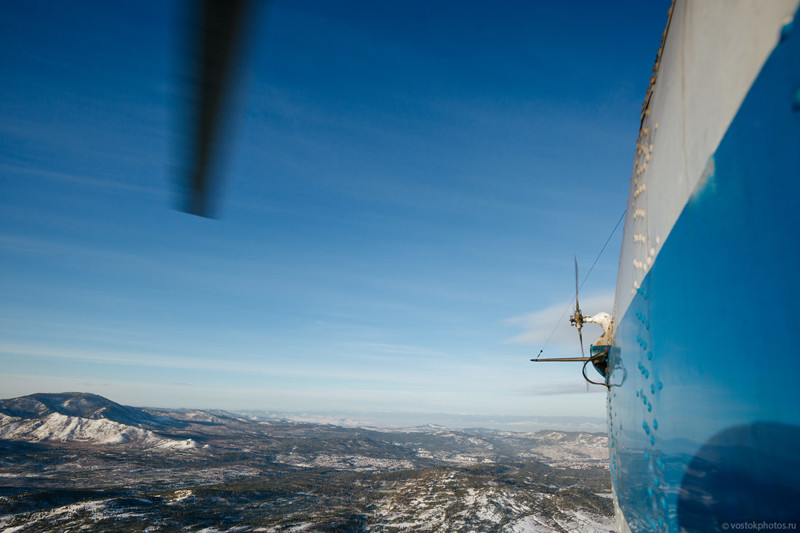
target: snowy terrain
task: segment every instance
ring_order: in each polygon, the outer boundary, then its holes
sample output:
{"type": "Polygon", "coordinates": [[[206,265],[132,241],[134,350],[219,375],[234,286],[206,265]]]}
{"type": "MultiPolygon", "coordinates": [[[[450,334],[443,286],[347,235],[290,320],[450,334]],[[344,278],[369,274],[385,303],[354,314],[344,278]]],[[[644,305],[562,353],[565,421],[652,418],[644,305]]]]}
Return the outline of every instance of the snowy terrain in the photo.
{"type": "Polygon", "coordinates": [[[242,417],[221,411],[173,411],[127,407],[98,396],[79,392],[0,400],[0,531],[105,530],[269,531],[498,531],[503,532],[612,531],[613,523],[606,437],[601,434],[555,431],[528,433],[482,429],[454,430],[434,424],[393,430],[242,417]]]}
{"type": "Polygon", "coordinates": [[[90,419],[53,413],[42,418],[28,419],[7,416],[0,413],[0,438],[32,442],[53,441],[67,442],[68,441],[85,442],[97,444],[133,444],[155,448],[172,449],[188,449],[196,447],[196,443],[190,439],[177,440],[160,437],[152,431],[123,424],[105,419],[90,419]]]}

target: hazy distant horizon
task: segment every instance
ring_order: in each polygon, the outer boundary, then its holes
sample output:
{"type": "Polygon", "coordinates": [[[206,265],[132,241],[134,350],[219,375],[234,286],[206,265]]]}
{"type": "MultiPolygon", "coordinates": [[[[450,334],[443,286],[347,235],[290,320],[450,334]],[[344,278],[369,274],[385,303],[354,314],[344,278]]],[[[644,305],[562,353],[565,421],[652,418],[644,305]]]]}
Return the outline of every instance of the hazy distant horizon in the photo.
{"type": "Polygon", "coordinates": [[[530,432],[545,430],[568,431],[577,431],[593,433],[606,433],[606,421],[601,417],[557,416],[540,416],[472,415],[445,413],[355,412],[276,412],[265,410],[238,410],[233,412],[241,414],[258,416],[259,412],[269,418],[285,418],[292,421],[328,424],[346,427],[374,427],[386,429],[395,429],[412,428],[428,425],[440,426],[450,429],[491,429],[503,431],[530,432]]]}
{"type": "Polygon", "coordinates": [[[449,429],[490,429],[502,431],[533,432],[542,430],[577,431],[596,433],[606,431],[605,419],[601,417],[583,416],[558,416],[542,415],[518,416],[501,414],[485,415],[467,414],[461,413],[364,410],[282,410],[251,408],[240,409],[209,406],[201,407],[173,407],[153,404],[139,405],[120,402],[111,397],[89,391],[60,391],[58,392],[40,392],[0,398],[4,400],[39,394],[91,394],[103,397],[113,402],[131,407],[164,411],[198,411],[221,412],[266,421],[283,419],[301,423],[328,424],[338,426],[388,429],[410,429],[428,425],[439,426],[449,429]]]}

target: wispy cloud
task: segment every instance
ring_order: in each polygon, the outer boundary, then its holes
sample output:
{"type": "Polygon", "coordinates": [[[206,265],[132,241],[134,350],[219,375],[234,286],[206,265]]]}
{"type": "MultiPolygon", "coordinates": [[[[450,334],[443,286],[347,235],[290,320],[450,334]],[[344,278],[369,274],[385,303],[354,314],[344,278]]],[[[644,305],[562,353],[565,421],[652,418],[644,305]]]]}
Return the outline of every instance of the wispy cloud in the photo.
{"type": "Polygon", "coordinates": [[[373,354],[399,355],[403,356],[424,357],[437,357],[446,355],[442,352],[423,347],[407,345],[383,343],[357,343],[352,345],[361,348],[373,354]]]}
{"type": "Polygon", "coordinates": [[[358,382],[366,384],[404,384],[405,389],[412,383],[420,387],[432,387],[441,384],[439,374],[426,375],[409,368],[405,371],[388,373],[378,369],[361,368],[357,370],[342,367],[338,360],[323,362],[315,359],[312,365],[309,358],[295,357],[290,362],[283,358],[253,354],[237,359],[231,358],[230,354],[213,358],[187,356],[161,352],[141,352],[118,350],[104,350],[56,347],[43,344],[12,343],[1,343],[0,355],[17,357],[25,356],[76,361],[101,364],[194,371],[204,371],[213,373],[257,375],[274,378],[310,380],[323,379],[329,383],[358,382]]]}
{"type": "Polygon", "coordinates": [[[17,176],[22,179],[38,179],[43,182],[50,180],[88,187],[99,188],[118,189],[123,191],[157,195],[165,194],[163,190],[152,187],[112,179],[108,176],[96,176],[88,174],[69,173],[50,169],[34,168],[12,163],[0,163],[0,171],[9,176],[17,176]]]}
{"type": "MultiPolygon", "coordinates": [[[[506,340],[505,342],[530,345],[577,346],[577,332],[570,325],[568,319],[574,308],[574,302],[562,302],[541,310],[509,318],[504,321],[507,325],[519,328],[522,332],[506,340]]],[[[602,311],[611,312],[614,304],[614,295],[611,291],[580,299],[581,308],[583,313],[589,315],[602,311]]],[[[598,326],[589,325],[586,332],[588,341],[592,342],[595,332],[598,337],[602,332],[598,326]]]]}
{"type": "Polygon", "coordinates": [[[606,389],[603,387],[589,385],[588,390],[583,380],[578,380],[576,374],[576,379],[568,382],[549,383],[517,390],[521,396],[550,396],[595,393],[605,393],[606,389]]]}

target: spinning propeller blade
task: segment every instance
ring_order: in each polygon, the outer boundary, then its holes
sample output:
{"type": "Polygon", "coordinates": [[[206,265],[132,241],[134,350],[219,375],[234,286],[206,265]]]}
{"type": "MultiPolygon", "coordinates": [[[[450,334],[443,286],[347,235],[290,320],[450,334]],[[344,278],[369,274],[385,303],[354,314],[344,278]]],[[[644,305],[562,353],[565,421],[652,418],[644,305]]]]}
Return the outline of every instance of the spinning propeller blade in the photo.
{"type": "Polygon", "coordinates": [[[576,295],[575,299],[576,303],[576,314],[580,314],[578,295],[579,286],[578,283],[578,266],[576,257],[574,255],[575,277],[575,289],[576,295]]]}
{"type": "Polygon", "coordinates": [[[180,172],[184,190],[181,209],[188,213],[209,218],[214,212],[214,198],[217,169],[223,129],[231,97],[231,87],[236,71],[235,65],[242,57],[242,48],[249,25],[249,19],[253,18],[255,4],[254,0],[205,0],[197,5],[197,27],[192,44],[195,51],[190,63],[193,78],[191,87],[192,103],[191,118],[187,125],[188,156],[185,161],[186,168],[180,172]]]}
{"type": "MultiPolygon", "coordinates": [[[[579,297],[578,270],[577,259],[574,255],[575,275],[575,303],[576,301],[575,321],[578,331],[582,357],[585,357],[585,355],[582,337],[582,323],[583,319],[579,305],[579,297]]],[[[586,385],[586,392],[589,392],[589,384],[587,380],[586,385]]]]}
{"type": "Polygon", "coordinates": [[[581,351],[581,355],[585,357],[582,337],[582,333],[583,317],[580,308],[578,291],[579,287],[578,282],[578,270],[577,259],[574,257],[575,265],[575,304],[576,306],[574,315],[570,318],[570,322],[578,329],[581,351]]]}

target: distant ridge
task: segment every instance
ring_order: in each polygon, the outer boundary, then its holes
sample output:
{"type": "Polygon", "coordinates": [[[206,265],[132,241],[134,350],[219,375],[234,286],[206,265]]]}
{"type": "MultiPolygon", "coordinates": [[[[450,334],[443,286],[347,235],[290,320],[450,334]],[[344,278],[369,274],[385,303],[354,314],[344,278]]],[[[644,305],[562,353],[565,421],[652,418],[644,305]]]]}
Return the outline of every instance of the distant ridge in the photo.
{"type": "Polygon", "coordinates": [[[66,392],[64,393],[39,393],[11,399],[0,400],[0,413],[14,417],[28,419],[44,417],[55,413],[63,415],[91,419],[105,419],[135,427],[151,426],[156,428],[161,427],[183,427],[185,423],[166,416],[156,415],[143,409],[121,405],[106,398],[95,394],[79,392],[66,392]]]}

